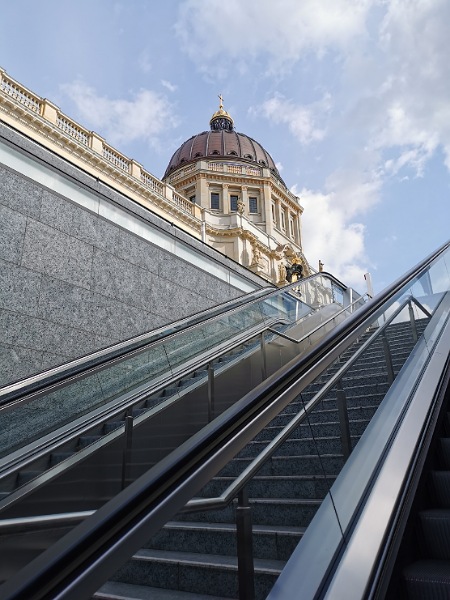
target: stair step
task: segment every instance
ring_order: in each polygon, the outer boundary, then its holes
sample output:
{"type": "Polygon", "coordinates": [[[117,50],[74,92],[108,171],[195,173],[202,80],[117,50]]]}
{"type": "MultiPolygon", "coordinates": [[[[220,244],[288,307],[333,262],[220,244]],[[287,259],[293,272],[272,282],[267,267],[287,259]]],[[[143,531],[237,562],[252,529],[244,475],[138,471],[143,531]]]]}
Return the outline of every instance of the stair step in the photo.
{"type": "Polygon", "coordinates": [[[432,559],[445,560],[450,560],[450,510],[446,509],[427,509],[419,512],[419,520],[423,536],[424,546],[423,550],[424,555],[432,559]]]}
{"type": "MultiPolygon", "coordinates": [[[[337,421],[330,421],[328,422],[314,422],[310,424],[304,422],[293,430],[291,436],[295,438],[319,437],[340,436],[340,423],[337,421]]],[[[255,437],[255,441],[266,441],[274,439],[283,430],[283,426],[271,426],[269,425],[255,437]]],[[[368,424],[369,420],[354,420],[350,421],[350,430],[353,435],[362,435],[368,424]]],[[[290,421],[288,419],[286,424],[290,421]]]]}
{"type": "MultiPolygon", "coordinates": [[[[321,499],[295,499],[273,498],[249,498],[249,504],[251,508],[253,523],[257,525],[284,526],[306,527],[310,522],[317,511],[322,501],[321,499]]],[[[206,523],[236,523],[234,503],[224,509],[199,512],[195,512],[195,518],[197,522],[206,523]]],[[[176,516],[177,521],[192,521],[192,515],[182,513],[176,516]]]]}
{"type": "Polygon", "coordinates": [[[75,452],[55,452],[50,455],[50,459],[49,463],[50,467],[52,467],[69,458],[75,454],[75,452]]]}
{"type": "MultiPolygon", "coordinates": [[[[315,499],[322,498],[326,495],[335,479],[334,477],[326,477],[322,475],[304,476],[284,476],[256,476],[248,483],[248,492],[251,497],[256,498],[272,498],[276,497],[285,498],[294,498],[315,499]]],[[[200,493],[200,497],[219,497],[229,485],[234,481],[235,477],[216,477],[203,488],[200,493]]]]}
{"type": "Polygon", "coordinates": [[[440,438],[440,456],[442,461],[443,467],[443,468],[450,469],[450,437],[444,437],[440,438]]]}
{"type": "Polygon", "coordinates": [[[445,599],[450,598],[450,561],[442,560],[421,560],[407,566],[403,571],[403,576],[406,586],[408,600],[424,600],[445,599]]]}
{"type": "Polygon", "coordinates": [[[431,484],[435,491],[437,504],[441,508],[450,509],[450,471],[437,471],[435,470],[430,473],[431,480],[431,484]]]}
{"type": "MultiPolygon", "coordinates": [[[[172,521],[166,524],[163,528],[145,544],[145,548],[150,549],[167,550],[175,547],[179,552],[200,552],[204,554],[218,554],[236,556],[236,525],[231,523],[222,523],[176,522],[172,521]]],[[[256,558],[281,560],[287,561],[300,540],[305,530],[305,527],[288,527],[264,525],[253,525],[253,551],[256,558]]]]}
{"type": "MultiPolygon", "coordinates": [[[[294,475],[313,475],[317,474],[338,475],[344,464],[344,459],[342,454],[324,454],[319,457],[317,454],[308,454],[304,455],[280,456],[273,457],[262,467],[258,473],[260,475],[272,475],[276,476],[283,475],[287,476],[294,475]]],[[[251,462],[252,458],[236,458],[223,468],[219,476],[236,476],[242,472],[251,462]]]]}
{"type": "MultiPolygon", "coordinates": [[[[356,385],[344,386],[344,389],[347,400],[349,406],[352,406],[352,402],[354,398],[365,398],[365,402],[368,403],[373,398],[384,396],[387,392],[390,386],[387,382],[382,383],[372,384],[364,379],[364,380],[356,385]]],[[[321,390],[321,386],[313,385],[308,387],[301,395],[301,400],[299,397],[299,403],[306,402],[311,399],[321,390]]],[[[336,388],[332,388],[327,394],[323,401],[330,400],[337,400],[336,388]]]]}
{"type": "MultiPolygon", "coordinates": [[[[135,554],[132,559],[115,574],[112,579],[126,583],[171,589],[198,594],[207,594],[212,590],[220,590],[221,594],[228,598],[238,598],[237,558],[230,556],[175,552],[142,549],[135,554]]],[[[254,563],[255,573],[255,595],[258,600],[265,598],[272,587],[284,566],[284,561],[277,561],[261,559],[255,559],[254,563]]]]}
{"type": "Polygon", "coordinates": [[[17,480],[16,485],[18,487],[25,484],[41,475],[43,471],[36,470],[30,471],[32,470],[28,471],[20,471],[17,476],[17,480]]]}
{"type": "MultiPolygon", "coordinates": [[[[328,436],[330,437],[306,438],[302,438],[290,439],[277,449],[276,454],[278,456],[309,454],[340,454],[342,451],[341,437],[337,436],[328,436]]],[[[250,443],[239,453],[238,457],[245,458],[258,456],[262,450],[267,444],[267,442],[255,441],[250,443]]],[[[359,438],[352,435],[352,446],[355,446],[359,438]]]]}
{"type": "Polygon", "coordinates": [[[136,585],[120,582],[108,581],[94,594],[93,598],[97,600],[230,600],[222,596],[213,596],[167,589],[136,585]]]}
{"type": "Polygon", "coordinates": [[[126,421],[120,420],[118,421],[112,421],[105,423],[103,427],[103,431],[105,435],[120,428],[120,427],[124,426],[125,422],[126,421]]]}
{"type": "Polygon", "coordinates": [[[89,436],[81,436],[78,440],[78,449],[82,449],[96,442],[100,439],[102,438],[102,436],[96,435],[93,435],[89,436]]]}

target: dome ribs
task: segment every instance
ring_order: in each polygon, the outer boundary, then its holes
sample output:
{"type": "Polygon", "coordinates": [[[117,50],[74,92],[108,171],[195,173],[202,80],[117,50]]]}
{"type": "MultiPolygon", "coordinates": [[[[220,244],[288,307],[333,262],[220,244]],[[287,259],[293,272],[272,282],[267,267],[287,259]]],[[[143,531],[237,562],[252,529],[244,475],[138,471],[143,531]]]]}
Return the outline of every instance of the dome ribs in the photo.
{"type": "Polygon", "coordinates": [[[223,156],[222,141],[222,131],[209,131],[208,152],[208,156],[214,155],[215,156],[223,156]]]}
{"type": "Polygon", "coordinates": [[[167,177],[175,170],[187,163],[191,163],[202,158],[209,158],[231,160],[243,160],[247,163],[252,163],[261,168],[266,167],[285,187],[285,185],[271,156],[259,143],[245,134],[227,130],[210,130],[195,135],[181,145],[179,149],[173,154],[165,173],[163,179],[167,177]]]}

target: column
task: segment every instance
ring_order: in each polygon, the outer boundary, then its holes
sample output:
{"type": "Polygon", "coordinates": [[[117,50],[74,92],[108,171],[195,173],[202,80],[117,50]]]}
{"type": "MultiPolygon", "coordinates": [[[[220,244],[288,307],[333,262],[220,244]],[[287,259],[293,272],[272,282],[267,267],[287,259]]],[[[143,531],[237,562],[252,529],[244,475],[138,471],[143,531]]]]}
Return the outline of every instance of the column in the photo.
{"type": "Polygon", "coordinates": [[[222,210],[223,214],[230,214],[230,208],[229,203],[230,203],[229,199],[228,188],[228,184],[222,184],[222,210]]]}

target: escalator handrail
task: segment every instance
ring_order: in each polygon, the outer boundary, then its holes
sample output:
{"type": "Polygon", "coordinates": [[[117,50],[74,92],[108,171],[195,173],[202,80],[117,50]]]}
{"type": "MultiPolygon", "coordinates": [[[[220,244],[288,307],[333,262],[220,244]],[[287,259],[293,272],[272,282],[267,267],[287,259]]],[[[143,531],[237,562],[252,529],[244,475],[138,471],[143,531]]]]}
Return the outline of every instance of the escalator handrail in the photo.
{"type": "MultiPolygon", "coordinates": [[[[105,368],[113,361],[122,361],[133,352],[146,350],[153,345],[163,343],[171,337],[219,318],[227,313],[232,314],[240,310],[245,306],[269,299],[276,294],[289,292],[299,285],[298,281],[281,288],[256,290],[247,295],[220,305],[220,311],[215,307],[203,313],[189,317],[155,331],[143,334],[119,343],[56,367],[6,386],[0,389],[0,406],[37,393],[43,394],[48,387],[54,389],[56,385],[65,386],[67,381],[71,383],[80,377],[84,377],[95,370],[105,368]],[[235,304],[230,309],[230,303],[235,304]]],[[[301,284],[319,277],[326,277],[343,290],[348,288],[331,274],[322,271],[301,280],[301,284]]]]}
{"type": "Polygon", "coordinates": [[[314,328],[306,333],[301,338],[297,339],[282,332],[280,332],[272,328],[267,328],[272,332],[277,334],[281,337],[287,340],[296,344],[300,344],[308,339],[312,335],[318,331],[325,326],[333,321],[342,314],[350,310],[352,313],[355,309],[355,305],[365,301],[370,298],[370,294],[364,294],[347,306],[335,313],[324,321],[320,323],[314,328]]]}
{"type": "Polygon", "coordinates": [[[416,461],[426,437],[430,435],[429,427],[439,414],[443,399],[440,393],[447,391],[450,375],[450,359],[449,355],[450,335],[447,291],[446,308],[436,307],[437,316],[433,330],[419,340],[418,350],[413,356],[388,401],[375,416],[360,443],[359,452],[353,453],[318,511],[306,533],[268,597],[272,600],[292,597],[293,590],[305,599],[341,598],[345,589],[345,597],[351,599],[386,597],[374,593],[387,562],[396,560],[391,543],[398,543],[398,518],[407,519],[404,501],[413,502],[409,485],[416,461]],[[320,548],[324,550],[311,568],[307,579],[298,576],[312,564],[310,558],[320,548]]]}
{"type": "MultiPolygon", "coordinates": [[[[226,507],[250,481],[253,477],[272,457],[275,452],[291,434],[294,429],[302,424],[317,405],[327,394],[344,376],[355,363],[386,330],[402,311],[413,301],[430,319],[432,315],[413,297],[408,297],[389,317],[381,327],[377,328],[363,344],[315,394],[301,410],[284,426],[282,431],[255,457],[242,473],[238,475],[218,497],[204,498],[196,498],[188,502],[182,512],[191,512],[201,510],[214,510],[226,507]]],[[[296,394],[301,393],[306,386],[301,384],[296,387],[296,394]]]]}
{"type": "MultiPolygon", "coordinates": [[[[156,394],[192,373],[206,367],[211,363],[256,337],[266,332],[278,334],[277,330],[271,328],[275,323],[284,324],[278,320],[268,324],[261,324],[239,336],[227,341],[226,345],[222,344],[212,352],[202,354],[195,362],[191,362],[188,367],[169,374],[162,380],[152,384],[141,386],[116,398],[109,404],[96,410],[82,416],[83,425],[75,427],[66,424],[24,447],[13,451],[11,455],[0,458],[0,479],[24,468],[30,463],[65,444],[73,438],[88,434],[89,430],[93,429],[105,422],[120,416],[124,411],[129,410],[144,400],[150,395],[156,394]],[[20,451],[20,458],[17,456],[20,451]]],[[[161,411],[167,405],[173,404],[173,398],[169,397],[167,401],[162,400],[154,409],[161,411]]],[[[39,485],[37,476],[32,482],[33,490],[39,485]]],[[[110,435],[117,435],[119,428],[112,431],[110,435]]],[[[153,409],[148,409],[150,414],[153,409]]],[[[45,477],[45,483],[49,479],[45,477]]],[[[109,436],[105,435],[104,440],[109,436]]]]}
{"type": "Polygon", "coordinates": [[[353,314],[307,354],[293,360],[169,455],[38,557],[4,584],[2,591],[3,600],[36,600],[51,597],[68,600],[88,597],[138,548],[184,505],[213,475],[260,431],[283,407],[276,401],[281,392],[288,392],[293,381],[300,375],[307,377],[320,369],[320,361],[326,358],[331,363],[347,339],[360,335],[367,320],[380,316],[385,302],[395,299],[410,282],[419,275],[450,247],[450,242],[447,242],[353,314]]]}

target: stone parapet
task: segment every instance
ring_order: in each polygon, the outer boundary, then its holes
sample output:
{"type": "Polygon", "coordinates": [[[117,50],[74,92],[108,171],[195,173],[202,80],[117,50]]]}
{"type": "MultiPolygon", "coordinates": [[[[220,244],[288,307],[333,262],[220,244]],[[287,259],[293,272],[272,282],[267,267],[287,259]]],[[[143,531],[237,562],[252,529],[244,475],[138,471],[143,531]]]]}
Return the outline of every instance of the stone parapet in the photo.
{"type": "Polygon", "coordinates": [[[124,187],[138,192],[137,202],[142,194],[143,204],[148,207],[148,200],[153,201],[157,212],[159,207],[176,219],[176,224],[199,238],[201,227],[199,211],[191,201],[165,184],[134,160],[127,157],[107,143],[103,138],[96,133],[88,130],[60,111],[58,107],[46,99],[38,96],[10,77],[4,70],[0,68],[0,119],[32,136],[37,136],[38,141],[45,137],[46,145],[51,141],[51,149],[56,151],[76,164],[80,164],[90,172],[96,172],[100,178],[105,177],[122,192],[124,187]]]}

